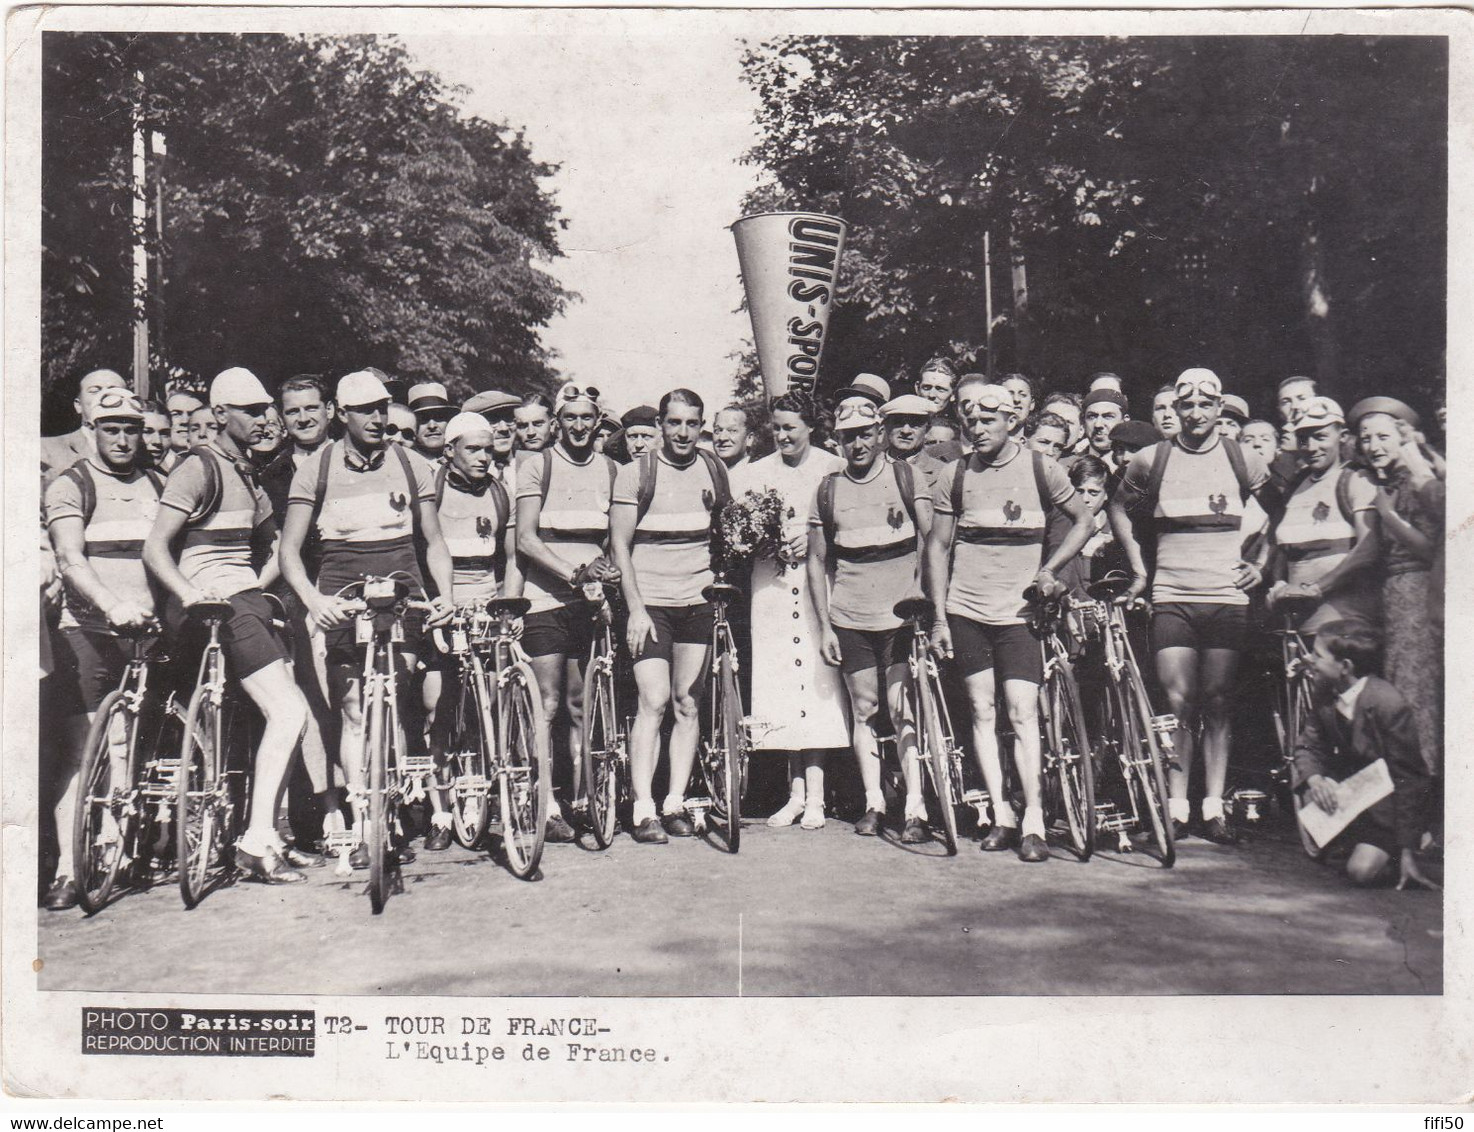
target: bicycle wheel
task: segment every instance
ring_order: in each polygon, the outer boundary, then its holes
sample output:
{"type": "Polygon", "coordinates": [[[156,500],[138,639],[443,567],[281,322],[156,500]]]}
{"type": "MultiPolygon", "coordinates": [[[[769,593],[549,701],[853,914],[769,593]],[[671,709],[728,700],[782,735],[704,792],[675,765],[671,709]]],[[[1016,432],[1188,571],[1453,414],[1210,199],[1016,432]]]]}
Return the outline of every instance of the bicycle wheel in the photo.
{"type": "Polygon", "coordinates": [[[451,724],[449,760],[453,776],[451,795],[452,836],[465,849],[474,849],[485,835],[490,821],[489,774],[491,736],[479,671],[469,666],[462,670],[456,708],[451,724]]]}
{"type": "Polygon", "coordinates": [[[369,861],[369,878],[368,893],[373,914],[381,914],[390,896],[390,867],[388,856],[390,810],[387,785],[388,748],[393,736],[385,701],[385,692],[382,684],[377,684],[366,693],[363,723],[364,748],[368,764],[368,806],[363,839],[369,861]]]}
{"type": "Polygon", "coordinates": [[[520,879],[533,879],[543,851],[551,798],[550,763],[540,701],[531,667],[518,661],[509,667],[500,700],[498,789],[501,809],[501,834],[509,870],[520,879]]]}
{"type": "Polygon", "coordinates": [[[617,808],[622,737],[619,732],[611,659],[596,643],[583,679],[583,764],[582,787],[585,793],[588,817],[598,849],[607,849],[612,842],[617,828],[617,808]]]}
{"type": "Polygon", "coordinates": [[[89,729],[84,749],[86,753],[79,783],[72,828],[75,881],[83,911],[91,916],[107,904],[120,870],[129,821],[126,811],[127,782],[117,781],[109,741],[116,728],[125,728],[124,740],[130,752],[136,736],[136,717],[129,711],[122,693],[114,690],[102,702],[89,729]]]}
{"type": "MultiPolygon", "coordinates": [[[[1287,765],[1293,767],[1293,751],[1305,721],[1314,710],[1309,676],[1302,673],[1293,679],[1293,683],[1288,684],[1286,734],[1283,750],[1287,765]]],[[[1291,804],[1295,813],[1297,830],[1304,852],[1313,859],[1320,860],[1325,852],[1306,831],[1300,816],[1302,800],[1291,789],[1291,804]]]]}
{"type": "MultiPolygon", "coordinates": [[[[181,893],[186,908],[194,909],[216,879],[225,838],[221,825],[220,799],[222,760],[221,705],[217,696],[207,689],[202,667],[202,677],[192,694],[184,725],[184,738],[176,784],[176,851],[181,893]]],[[[207,657],[203,664],[219,663],[207,657]]]]}
{"type": "Polygon", "coordinates": [[[742,705],[731,654],[724,654],[718,658],[709,683],[709,730],[701,762],[714,810],[720,817],[729,852],[736,853],[740,850],[741,822],[740,814],[745,750],[741,727],[742,705]]]}
{"type": "Polygon", "coordinates": [[[1129,671],[1127,680],[1114,684],[1122,698],[1120,711],[1125,749],[1131,756],[1122,762],[1128,773],[1128,788],[1134,789],[1148,817],[1152,837],[1164,867],[1171,867],[1175,861],[1175,841],[1171,822],[1167,779],[1156,733],[1151,725],[1151,707],[1138,672],[1129,671]]]}
{"type": "Polygon", "coordinates": [[[1049,745],[1048,757],[1053,773],[1053,781],[1046,784],[1066,822],[1073,849],[1081,861],[1088,860],[1094,848],[1095,822],[1095,790],[1092,747],[1087,732],[1077,683],[1070,666],[1058,664],[1041,692],[1045,737],[1049,745]]]}
{"type": "Polygon", "coordinates": [[[928,794],[939,819],[938,823],[948,855],[956,855],[958,850],[956,807],[957,799],[954,795],[948,741],[941,721],[940,704],[941,688],[933,686],[933,675],[925,668],[919,678],[913,670],[907,677],[907,691],[917,732],[918,759],[924,793],[928,794]]]}

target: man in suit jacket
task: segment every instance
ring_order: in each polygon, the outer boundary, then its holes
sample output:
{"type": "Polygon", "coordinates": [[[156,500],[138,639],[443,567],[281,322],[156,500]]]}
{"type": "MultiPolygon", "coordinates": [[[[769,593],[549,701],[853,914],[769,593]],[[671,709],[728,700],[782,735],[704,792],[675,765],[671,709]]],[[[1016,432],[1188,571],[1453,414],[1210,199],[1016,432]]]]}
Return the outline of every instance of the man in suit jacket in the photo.
{"type": "Polygon", "coordinates": [[[1334,814],[1338,803],[1338,785],[1345,778],[1380,759],[1385,760],[1395,791],[1356,817],[1337,840],[1353,847],[1347,862],[1347,876],[1359,886],[1377,883],[1394,856],[1399,857],[1399,890],[1411,882],[1438,888],[1423,872],[1415,853],[1428,826],[1427,810],[1431,780],[1421,755],[1411,709],[1399,689],[1374,674],[1382,653],[1382,640],[1376,631],[1360,621],[1332,621],[1318,629],[1311,664],[1317,688],[1317,703],[1302,728],[1295,750],[1295,787],[1308,795],[1308,802],[1334,814]]]}

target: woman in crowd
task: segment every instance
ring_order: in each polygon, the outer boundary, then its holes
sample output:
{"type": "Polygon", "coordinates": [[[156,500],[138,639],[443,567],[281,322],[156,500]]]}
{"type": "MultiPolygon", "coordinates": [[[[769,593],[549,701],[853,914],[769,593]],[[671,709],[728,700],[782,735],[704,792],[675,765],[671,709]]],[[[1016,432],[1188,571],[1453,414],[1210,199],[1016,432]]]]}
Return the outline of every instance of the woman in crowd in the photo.
{"type": "Polygon", "coordinates": [[[804,829],[820,829],[824,823],[824,752],[849,745],[849,728],[842,679],[823,659],[820,626],[810,597],[803,561],[807,553],[807,519],[818,486],[825,476],[844,467],[844,461],[818,447],[819,407],[807,393],[791,392],[772,399],[771,428],[776,451],[733,471],[732,496],[740,499],[746,491],[775,491],[784,501],[784,565],[759,560],[752,568],[751,598],[753,750],[788,754],[790,800],[768,820],[770,825],[785,826],[801,818],[804,829]]]}
{"type": "Polygon", "coordinates": [[[1418,416],[1404,403],[1391,397],[1374,397],[1355,404],[1349,417],[1358,430],[1361,452],[1379,484],[1374,507],[1379,527],[1383,573],[1382,594],[1386,629],[1385,676],[1412,703],[1423,757],[1432,774],[1442,774],[1442,697],[1441,628],[1432,617],[1430,573],[1443,538],[1444,516],[1442,482],[1437,480],[1432,463],[1416,435],[1418,416]]]}

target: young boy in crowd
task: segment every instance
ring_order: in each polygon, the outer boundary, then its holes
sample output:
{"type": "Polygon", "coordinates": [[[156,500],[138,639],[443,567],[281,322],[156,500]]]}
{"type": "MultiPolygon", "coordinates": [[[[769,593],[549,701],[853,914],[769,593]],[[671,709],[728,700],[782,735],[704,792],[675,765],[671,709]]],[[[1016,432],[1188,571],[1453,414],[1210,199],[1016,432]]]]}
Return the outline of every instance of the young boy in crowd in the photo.
{"type": "Polygon", "coordinates": [[[1394,786],[1393,793],[1360,813],[1335,841],[1351,848],[1345,871],[1355,885],[1377,884],[1395,856],[1399,862],[1398,890],[1412,882],[1436,889],[1440,887],[1424,873],[1415,853],[1428,823],[1429,774],[1420,753],[1412,712],[1404,696],[1390,683],[1375,674],[1384,648],[1380,633],[1361,621],[1339,620],[1318,628],[1311,663],[1317,692],[1315,709],[1304,722],[1295,750],[1296,790],[1303,790],[1307,805],[1316,805],[1328,813],[1336,813],[1340,782],[1380,759],[1385,760],[1394,786]]]}

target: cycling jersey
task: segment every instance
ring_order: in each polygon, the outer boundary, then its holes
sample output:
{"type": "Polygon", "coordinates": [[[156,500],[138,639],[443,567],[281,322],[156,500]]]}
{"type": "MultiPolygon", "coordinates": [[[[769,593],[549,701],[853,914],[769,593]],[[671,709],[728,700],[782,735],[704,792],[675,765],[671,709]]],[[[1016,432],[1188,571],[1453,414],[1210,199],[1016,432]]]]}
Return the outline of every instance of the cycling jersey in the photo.
{"type": "Polygon", "coordinates": [[[1346,469],[1337,465],[1318,477],[1306,476],[1293,489],[1286,501],[1284,514],[1274,532],[1275,543],[1284,551],[1287,567],[1287,581],[1294,585],[1314,584],[1342,562],[1355,544],[1354,514],[1374,510],[1377,487],[1363,471],[1351,471],[1342,487],[1337,488],[1346,469]],[[1342,499],[1353,514],[1342,514],[1342,499]]]}
{"type": "Polygon", "coordinates": [[[441,531],[453,561],[453,597],[456,602],[488,600],[498,597],[505,578],[506,560],[503,541],[506,530],[515,525],[515,517],[501,492],[500,484],[489,478],[474,487],[451,468],[445,473],[438,508],[441,531]]]}
{"type": "MultiPolygon", "coordinates": [[[[613,495],[611,461],[600,453],[591,453],[583,463],[575,461],[559,443],[539,453],[530,453],[522,463],[517,476],[517,498],[541,498],[538,535],[549,548],[573,566],[585,565],[601,554],[608,534],[608,514],[613,495]]],[[[535,613],[563,607],[577,598],[573,588],[547,570],[529,563],[527,568],[524,595],[531,603],[529,611],[535,613]]]]}
{"type": "MultiPolygon", "coordinates": [[[[710,514],[716,500],[716,487],[703,460],[696,458],[683,467],[671,463],[662,448],[657,457],[660,464],[650,508],[637,522],[632,557],[640,593],[646,605],[675,607],[704,603],[701,591],[713,581],[709,543],[710,514]]],[[[620,467],[614,484],[613,503],[638,507],[641,460],[620,467]]]]}
{"type": "MultiPolygon", "coordinates": [[[[1221,437],[1215,437],[1205,450],[1193,450],[1174,440],[1164,469],[1150,520],[1156,534],[1156,557],[1151,596],[1152,603],[1221,604],[1248,605],[1248,595],[1235,585],[1236,569],[1243,556],[1243,542],[1249,531],[1245,526],[1246,506],[1243,491],[1257,492],[1268,483],[1269,473],[1263,459],[1249,449],[1243,451],[1246,482],[1242,488],[1221,437]]],[[[1124,471],[1123,486],[1130,496],[1149,497],[1156,446],[1135,452],[1124,471]]]]}
{"type": "Polygon", "coordinates": [[[974,454],[942,476],[933,492],[934,509],[940,515],[955,515],[956,525],[953,562],[945,612],[990,625],[1023,624],[1028,605],[1022,597],[1043,564],[1048,510],[1068,502],[1076,493],[1061,466],[1054,460],[1013,444],[1011,453],[990,464],[974,454]],[[953,506],[955,476],[961,474],[961,509],[953,506]]]}
{"type": "Polygon", "coordinates": [[[315,521],[322,551],[317,585],[322,592],[335,593],[348,583],[370,575],[408,574],[418,586],[423,584],[414,542],[416,501],[434,504],[433,471],[423,459],[408,452],[392,453],[387,446],[364,459],[344,440],[334,441],[326,458],[327,483],[319,485],[319,472],[324,466],[323,456],[307,460],[294,473],[288,503],[315,506],[322,499],[315,521]]]}
{"type": "MultiPolygon", "coordinates": [[[[884,455],[867,472],[865,480],[854,480],[848,470],[832,475],[829,488],[833,541],[828,553],[834,574],[829,597],[830,619],[834,626],[858,630],[887,630],[902,624],[893,612],[896,602],[920,595],[918,529],[911,515],[918,504],[930,502],[930,490],[925,476],[913,467],[912,500],[904,501],[893,461],[884,455]]],[[[826,524],[817,494],[807,519],[810,527],[822,529],[826,524]]]]}
{"type": "Polygon", "coordinates": [[[238,460],[211,443],[196,448],[169,475],[160,503],[186,513],[187,519],[177,568],[192,585],[228,597],[259,586],[259,577],[252,565],[252,542],[258,528],[273,529],[271,501],[252,475],[242,471],[238,460]],[[219,498],[212,500],[211,477],[204,467],[204,460],[215,460],[219,498]]]}
{"type": "MultiPolygon", "coordinates": [[[[136,468],[125,476],[118,476],[88,459],[87,473],[64,473],[52,481],[44,494],[47,526],[65,518],[83,519],[86,557],[101,583],[115,596],[152,612],[155,602],[142,559],[142,548],[156,515],[160,497],[155,481],[144,471],[136,468]],[[83,488],[73,474],[91,474],[93,500],[91,514],[86,514],[83,488]]],[[[61,629],[78,627],[97,632],[112,632],[104,614],[69,588],[65,591],[60,622],[61,629]]]]}

